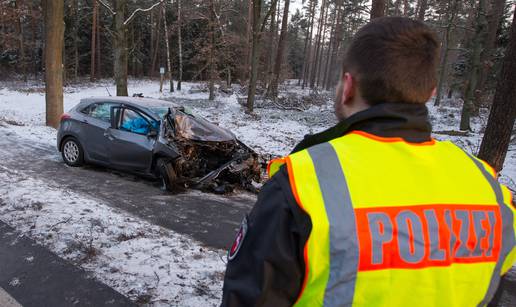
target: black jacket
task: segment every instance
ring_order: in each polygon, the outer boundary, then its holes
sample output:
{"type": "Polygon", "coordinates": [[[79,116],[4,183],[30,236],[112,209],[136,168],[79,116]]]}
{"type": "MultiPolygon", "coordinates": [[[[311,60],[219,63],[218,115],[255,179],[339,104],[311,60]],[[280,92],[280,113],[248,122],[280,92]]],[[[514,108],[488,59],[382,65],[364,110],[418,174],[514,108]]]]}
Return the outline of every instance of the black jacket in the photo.
{"type": "MultiPolygon", "coordinates": [[[[305,244],[311,231],[311,222],[309,217],[297,204],[292,193],[286,169],[282,167],[264,186],[253,209],[247,218],[247,231],[239,249],[233,259],[228,261],[224,284],[222,306],[292,306],[298,297],[301,289],[305,270],[303,252],[305,244]]],[[[400,137],[410,142],[423,142],[431,140],[431,129],[426,106],[401,103],[384,103],[372,107],[362,112],[357,113],[333,127],[318,134],[306,136],[303,141],[294,148],[293,153],[334,139],[354,130],[358,130],[384,137],[400,137]]]]}

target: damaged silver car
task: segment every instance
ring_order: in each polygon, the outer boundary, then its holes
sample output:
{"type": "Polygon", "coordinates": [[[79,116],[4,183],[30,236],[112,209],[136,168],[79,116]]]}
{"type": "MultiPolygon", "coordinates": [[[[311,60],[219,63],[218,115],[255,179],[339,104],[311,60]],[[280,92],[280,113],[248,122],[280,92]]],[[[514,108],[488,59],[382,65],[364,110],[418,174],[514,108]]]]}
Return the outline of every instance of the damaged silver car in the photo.
{"type": "Polygon", "coordinates": [[[61,152],[64,162],[70,166],[78,166],[89,163],[160,179],[163,188],[172,191],[179,191],[185,188],[193,188],[221,193],[231,192],[235,187],[255,191],[255,185],[261,181],[263,166],[260,158],[255,152],[240,141],[231,132],[189,112],[183,107],[171,102],[154,99],[134,97],[99,97],[82,99],[79,104],[68,112],[62,115],[57,140],[57,148],[61,152]]]}

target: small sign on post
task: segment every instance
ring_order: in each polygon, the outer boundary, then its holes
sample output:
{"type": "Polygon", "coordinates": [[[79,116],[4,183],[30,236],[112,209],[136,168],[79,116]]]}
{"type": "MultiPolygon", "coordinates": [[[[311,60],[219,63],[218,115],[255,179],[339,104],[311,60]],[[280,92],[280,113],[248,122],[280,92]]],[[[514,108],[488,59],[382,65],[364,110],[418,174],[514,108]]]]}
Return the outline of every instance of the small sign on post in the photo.
{"type": "Polygon", "coordinates": [[[165,71],[165,67],[160,67],[160,93],[162,93],[163,88],[163,84],[165,71]]]}

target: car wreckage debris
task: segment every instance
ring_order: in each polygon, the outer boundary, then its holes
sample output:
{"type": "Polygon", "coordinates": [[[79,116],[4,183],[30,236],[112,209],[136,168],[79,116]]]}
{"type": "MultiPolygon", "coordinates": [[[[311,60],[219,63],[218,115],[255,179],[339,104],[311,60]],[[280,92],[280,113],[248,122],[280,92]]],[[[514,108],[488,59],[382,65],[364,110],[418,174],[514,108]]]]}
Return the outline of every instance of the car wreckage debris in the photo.
{"type": "Polygon", "coordinates": [[[170,108],[165,117],[165,138],[178,149],[179,157],[170,162],[174,171],[174,178],[168,178],[176,191],[186,188],[193,188],[222,194],[232,192],[235,188],[247,190],[253,192],[258,192],[259,184],[263,181],[265,166],[265,160],[250,148],[238,140],[231,132],[201,118],[194,117],[182,108],[170,108]]]}

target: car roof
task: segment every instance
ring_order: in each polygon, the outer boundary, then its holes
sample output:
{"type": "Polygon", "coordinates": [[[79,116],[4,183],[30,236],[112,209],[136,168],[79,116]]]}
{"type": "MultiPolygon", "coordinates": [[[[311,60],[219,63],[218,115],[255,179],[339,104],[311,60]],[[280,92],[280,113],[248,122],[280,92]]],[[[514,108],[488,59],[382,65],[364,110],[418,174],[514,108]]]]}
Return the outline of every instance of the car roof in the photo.
{"type": "Polygon", "coordinates": [[[118,96],[114,97],[108,96],[110,97],[93,97],[85,98],[81,99],[80,104],[89,104],[99,102],[107,102],[118,103],[139,108],[144,109],[150,115],[155,115],[150,108],[161,107],[179,107],[179,105],[173,102],[158,99],[150,98],[134,97],[130,97],[118,96]]]}

